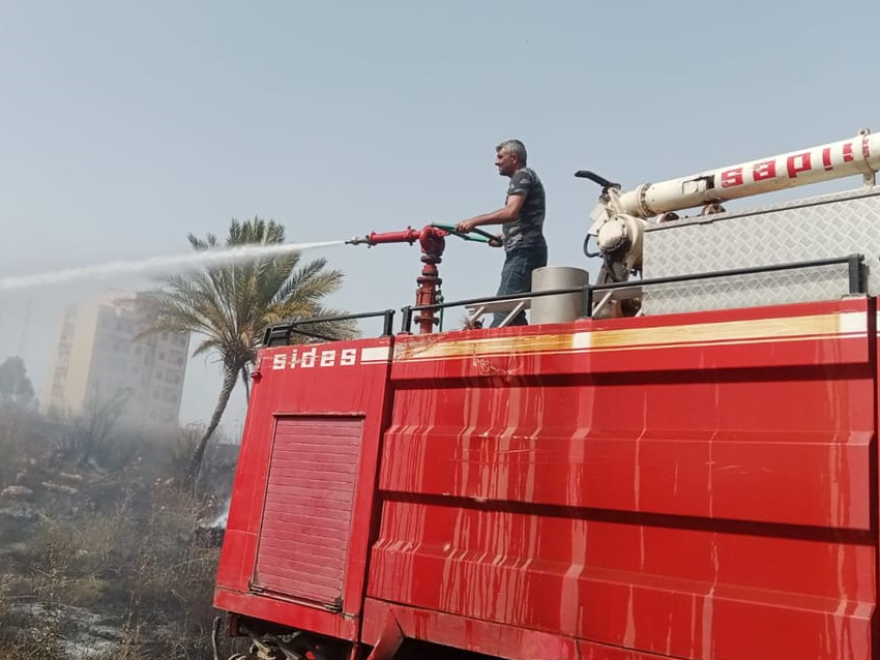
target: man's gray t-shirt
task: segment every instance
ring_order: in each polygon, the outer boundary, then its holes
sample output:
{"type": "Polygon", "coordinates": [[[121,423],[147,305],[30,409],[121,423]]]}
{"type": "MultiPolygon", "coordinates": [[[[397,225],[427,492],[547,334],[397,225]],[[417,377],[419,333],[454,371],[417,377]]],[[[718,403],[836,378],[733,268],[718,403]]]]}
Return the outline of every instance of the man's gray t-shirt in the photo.
{"type": "Polygon", "coordinates": [[[524,195],[525,199],[518,217],[515,221],[504,223],[502,227],[504,249],[509,251],[546,245],[542,230],[545,217],[545,193],[543,185],[538,176],[532,169],[526,167],[516,171],[511,177],[507,193],[507,198],[511,195],[524,195]]]}

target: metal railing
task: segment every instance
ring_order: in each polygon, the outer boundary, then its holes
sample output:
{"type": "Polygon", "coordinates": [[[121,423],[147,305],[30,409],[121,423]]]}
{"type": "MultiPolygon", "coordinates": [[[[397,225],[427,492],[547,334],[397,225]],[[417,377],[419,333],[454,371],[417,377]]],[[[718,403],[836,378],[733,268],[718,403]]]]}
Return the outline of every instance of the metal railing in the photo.
{"type": "Polygon", "coordinates": [[[383,317],[383,330],[381,336],[391,336],[393,332],[393,322],[395,310],[387,309],[382,311],[343,315],[332,317],[323,317],[303,319],[295,319],[285,323],[268,327],[264,334],[262,345],[266,347],[290,344],[291,336],[297,334],[314,339],[319,339],[325,341],[336,341],[340,339],[333,337],[329,337],[320,333],[303,329],[303,326],[383,317]]]}
{"type": "MultiPolygon", "coordinates": [[[[593,313],[596,293],[630,289],[640,290],[651,286],[765,273],[840,265],[847,265],[849,295],[865,294],[864,269],[864,255],[855,253],[841,257],[733,269],[599,284],[589,284],[577,287],[499,296],[490,296],[424,305],[406,306],[401,309],[402,314],[401,333],[411,333],[414,314],[424,310],[443,310],[455,307],[464,307],[511,300],[519,300],[578,293],[582,296],[582,318],[590,318],[593,313]]],[[[382,337],[392,335],[395,310],[387,309],[381,311],[330,317],[299,319],[269,327],[264,334],[263,346],[287,345],[294,334],[325,341],[335,341],[339,339],[302,328],[306,326],[334,322],[383,317],[382,337]]]]}
{"type": "Polygon", "coordinates": [[[725,270],[654,278],[597,284],[589,284],[579,287],[509,295],[478,298],[427,305],[402,307],[402,320],[401,333],[411,333],[413,313],[429,309],[446,309],[451,307],[470,306],[491,302],[578,293],[583,295],[582,314],[581,318],[591,318],[593,311],[593,303],[596,292],[642,288],[657,285],[753,274],[803,269],[846,264],[848,268],[849,295],[864,294],[863,267],[864,256],[860,254],[852,254],[842,257],[725,270]]]}

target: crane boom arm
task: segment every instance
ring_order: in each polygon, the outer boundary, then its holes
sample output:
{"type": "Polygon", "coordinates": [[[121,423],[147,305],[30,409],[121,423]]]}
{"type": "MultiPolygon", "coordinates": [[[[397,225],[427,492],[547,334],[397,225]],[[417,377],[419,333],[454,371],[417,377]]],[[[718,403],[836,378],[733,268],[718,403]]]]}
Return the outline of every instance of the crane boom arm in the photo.
{"type": "Polygon", "coordinates": [[[880,169],[880,135],[862,131],[856,137],[831,143],[703,172],[698,174],[656,183],[643,184],[633,190],[621,193],[616,201],[617,212],[644,218],[648,218],[663,213],[696,207],[704,204],[740,198],[813,183],[855,175],[860,173],[869,178],[880,169]]]}

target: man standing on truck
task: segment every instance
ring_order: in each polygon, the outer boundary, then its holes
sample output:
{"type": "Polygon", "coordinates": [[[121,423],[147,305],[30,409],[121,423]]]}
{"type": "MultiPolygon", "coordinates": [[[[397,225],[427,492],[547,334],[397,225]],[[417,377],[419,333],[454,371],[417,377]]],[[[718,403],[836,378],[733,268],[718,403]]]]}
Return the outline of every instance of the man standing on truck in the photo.
{"type": "MultiPolygon", "coordinates": [[[[458,222],[455,230],[467,234],[479,225],[502,224],[502,233],[499,238],[506,254],[497,295],[521,294],[531,292],[531,271],[547,265],[547,247],[543,232],[546,207],[544,187],[537,174],[527,166],[527,152],[522,141],[511,139],[503,142],[497,146],[495,163],[500,175],[510,178],[505,204],[501,209],[458,222]]],[[[520,312],[510,325],[526,325],[525,312],[520,312]]],[[[502,313],[495,313],[493,327],[498,326],[507,315],[502,313]]]]}

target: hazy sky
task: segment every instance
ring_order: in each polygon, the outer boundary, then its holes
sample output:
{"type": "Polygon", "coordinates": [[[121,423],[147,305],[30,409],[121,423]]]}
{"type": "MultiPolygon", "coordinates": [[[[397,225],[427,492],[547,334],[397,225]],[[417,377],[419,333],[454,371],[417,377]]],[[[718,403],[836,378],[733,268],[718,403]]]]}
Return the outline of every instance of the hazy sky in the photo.
{"type": "MultiPolygon", "coordinates": [[[[880,87],[877,83],[876,2],[810,3],[794,0],[720,2],[452,0],[433,3],[414,0],[229,2],[225,1],[0,0],[0,277],[188,251],[187,232],[224,234],[231,218],[266,217],[282,222],[296,241],[323,241],[460,219],[499,207],[507,187],[493,167],[495,143],[512,136],[523,139],[547,190],[550,265],[589,266],[580,248],[597,187],[571,176],[576,169],[591,168],[630,186],[845,138],[865,126],[880,130],[880,87]]],[[[22,351],[37,388],[42,391],[61,308],[108,288],[144,288],[150,280],[120,278],[0,295],[0,360],[22,351]]],[[[347,273],[345,288],[329,302],[356,312],[411,304],[420,263],[416,246],[334,247],[302,256],[324,256],[347,273]]],[[[503,252],[449,239],[441,270],[446,300],[491,294],[496,290],[503,252]]],[[[183,401],[183,422],[209,416],[219,387],[218,369],[199,358],[190,364],[183,401]]],[[[225,425],[240,425],[243,396],[235,394],[225,425]]]]}

